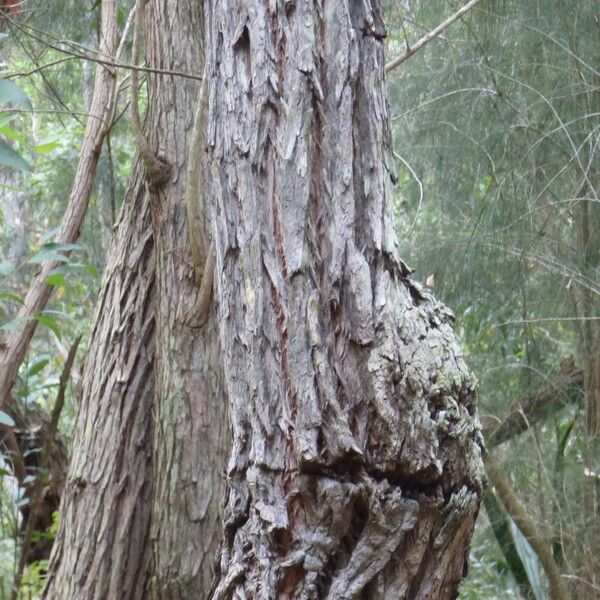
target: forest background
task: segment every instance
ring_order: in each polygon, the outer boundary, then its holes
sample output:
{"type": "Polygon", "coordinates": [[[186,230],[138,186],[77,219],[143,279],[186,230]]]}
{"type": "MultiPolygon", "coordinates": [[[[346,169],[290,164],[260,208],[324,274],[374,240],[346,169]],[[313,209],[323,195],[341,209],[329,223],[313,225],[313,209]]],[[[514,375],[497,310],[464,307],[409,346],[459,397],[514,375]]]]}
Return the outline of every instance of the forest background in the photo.
{"type": "MultiPolygon", "coordinates": [[[[470,573],[462,586],[461,598],[548,598],[547,563],[552,562],[581,597],[600,597],[598,500],[600,473],[597,433],[600,428],[600,180],[600,14],[594,0],[541,0],[529,2],[483,0],[387,74],[397,180],[393,192],[397,230],[404,260],[415,270],[415,275],[455,312],[457,330],[467,361],[479,380],[479,407],[488,454],[488,475],[493,485],[488,488],[472,545],[470,573]]],[[[49,243],[62,220],[71,189],[92,94],[99,24],[99,1],[29,1],[4,3],[1,29],[0,140],[0,327],[6,332],[23,326],[15,317],[24,294],[41,261],[60,256],[61,265],[46,279],[55,288],[52,300],[37,318],[40,325],[20,371],[16,392],[23,409],[21,426],[32,457],[45,454],[36,433],[56,416],[65,461],[76,412],[79,360],[67,360],[74,351],[83,356],[108,245],[131,170],[135,147],[128,107],[131,76],[120,72],[114,123],[104,144],[85,222],[78,243],[63,248],[49,243]],[[62,393],[65,406],[52,411],[62,393]]],[[[37,497],[38,475],[67,468],[65,464],[38,464],[19,478],[6,459],[0,473],[0,598],[9,598],[16,573],[21,570],[21,597],[36,597],[55,526],[27,532],[27,520],[37,497]]],[[[411,53],[416,42],[463,6],[446,0],[386,1],[388,59],[411,53]]],[[[121,33],[129,27],[132,2],[121,2],[117,16],[121,33]]],[[[0,412],[0,426],[14,426],[13,418],[0,412]]],[[[124,35],[123,57],[131,55],[131,38],[124,35]]]]}

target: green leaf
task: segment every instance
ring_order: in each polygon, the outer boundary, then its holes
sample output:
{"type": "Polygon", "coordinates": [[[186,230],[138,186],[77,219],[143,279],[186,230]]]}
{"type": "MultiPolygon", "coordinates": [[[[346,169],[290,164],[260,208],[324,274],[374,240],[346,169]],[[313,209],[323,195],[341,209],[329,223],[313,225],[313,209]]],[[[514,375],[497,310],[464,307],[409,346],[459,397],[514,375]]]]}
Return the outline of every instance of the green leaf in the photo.
{"type": "Polygon", "coordinates": [[[0,165],[7,166],[22,171],[31,171],[31,165],[4,142],[0,139],[0,165]]]}
{"type": "Polygon", "coordinates": [[[60,339],[62,334],[61,335],[61,330],[56,320],[52,317],[46,314],[41,314],[33,318],[43,325],[44,325],[54,332],[56,336],[60,339]]]}
{"type": "Polygon", "coordinates": [[[48,141],[39,144],[33,147],[34,152],[38,154],[46,154],[51,152],[60,146],[60,142],[56,141],[48,141]]]}
{"type": "Polygon", "coordinates": [[[509,516],[510,527],[517,551],[524,567],[533,592],[536,600],[546,600],[547,597],[542,582],[538,556],[537,555],[527,540],[509,516]]]}
{"type": "Polygon", "coordinates": [[[45,278],[45,282],[46,284],[58,287],[62,287],[66,285],[65,274],[58,272],[54,272],[45,278]]]}
{"type": "Polygon", "coordinates": [[[120,6],[117,10],[117,23],[119,27],[123,27],[125,23],[126,19],[126,13],[125,8],[124,6],[120,6]]]}
{"type": "Polygon", "coordinates": [[[11,103],[14,104],[19,105],[28,110],[32,110],[33,108],[30,100],[26,93],[19,87],[11,81],[7,79],[0,79],[0,105],[11,103]]]}
{"type": "Polygon", "coordinates": [[[15,427],[15,423],[13,419],[5,412],[0,410],[0,424],[11,427],[15,427]]]}
{"type": "Polygon", "coordinates": [[[40,250],[29,259],[27,263],[34,264],[38,264],[47,261],[56,261],[66,263],[70,262],[70,258],[60,253],[61,252],[76,250],[82,248],[80,245],[72,243],[60,243],[50,242],[41,246],[40,250]]]}
{"type": "Polygon", "coordinates": [[[8,291],[0,290],[0,300],[10,301],[19,304],[23,304],[23,300],[21,296],[17,293],[8,291]]]}
{"type": "Polygon", "coordinates": [[[7,125],[0,125],[0,133],[9,139],[11,139],[21,144],[26,145],[26,140],[23,135],[13,129],[7,125]]]}
{"type": "Polygon", "coordinates": [[[506,564],[519,588],[525,598],[531,598],[534,594],[525,568],[516,547],[509,522],[509,518],[497,497],[491,488],[484,493],[483,502],[494,535],[499,545],[505,560],[506,564]]]}
{"type": "Polygon", "coordinates": [[[56,251],[69,251],[83,248],[81,245],[74,243],[66,243],[48,242],[41,247],[41,249],[44,249],[56,251]]]}
{"type": "Polygon", "coordinates": [[[39,264],[43,262],[48,261],[68,262],[69,258],[57,252],[52,251],[48,250],[41,250],[33,255],[27,262],[31,264],[39,264]]]}
{"type": "Polygon", "coordinates": [[[88,265],[84,268],[88,273],[94,277],[99,277],[100,275],[100,271],[96,266],[92,265],[88,265]]]}
{"type": "Polygon", "coordinates": [[[35,375],[42,371],[45,366],[49,363],[49,359],[44,357],[34,361],[27,371],[27,376],[30,377],[35,375]]]}

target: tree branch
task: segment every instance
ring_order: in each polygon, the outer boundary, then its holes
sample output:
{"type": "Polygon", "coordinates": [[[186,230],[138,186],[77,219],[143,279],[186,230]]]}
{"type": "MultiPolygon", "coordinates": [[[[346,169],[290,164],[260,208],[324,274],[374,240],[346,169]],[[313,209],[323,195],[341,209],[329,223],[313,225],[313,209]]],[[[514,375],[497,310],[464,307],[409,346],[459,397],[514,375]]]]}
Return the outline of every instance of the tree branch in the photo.
{"type": "MultiPolygon", "coordinates": [[[[174,70],[154,68],[132,64],[127,64],[115,59],[112,55],[99,52],[95,52],[95,56],[86,53],[64,48],[58,45],[68,43],[54,38],[47,33],[36,29],[30,26],[25,26],[18,24],[15,20],[10,20],[11,25],[29,37],[44,44],[50,48],[68,56],[64,60],[78,59],[93,62],[104,66],[135,71],[139,71],[161,75],[175,76],[195,80],[201,80],[200,76],[191,73],[174,70]],[[56,43],[43,39],[38,36],[45,36],[55,40],[56,43]]],[[[7,78],[22,77],[41,71],[63,61],[56,61],[43,65],[30,72],[20,72],[11,74],[6,76],[7,78]]]]}
{"type": "MultiPolygon", "coordinates": [[[[94,92],[90,113],[95,116],[88,118],[79,160],[68,204],[60,232],[56,239],[57,243],[72,243],[78,239],[88,205],[102,146],[109,129],[107,117],[111,115],[114,99],[116,75],[113,69],[99,68],[96,73],[94,92]]],[[[55,260],[43,263],[30,286],[19,314],[20,318],[24,324],[21,330],[9,334],[5,343],[0,345],[0,406],[6,407],[13,401],[10,392],[37,326],[38,321],[33,318],[45,308],[54,288],[46,283],[46,278],[58,264],[55,260]]],[[[100,50],[107,55],[113,55],[117,46],[116,23],[116,0],[105,0],[102,4],[101,26],[102,32],[100,50]]]]}
{"type": "Polygon", "coordinates": [[[481,1],[479,0],[470,0],[470,1],[431,31],[417,41],[414,45],[410,46],[406,38],[406,49],[401,55],[387,63],[385,67],[385,72],[390,72],[404,62],[433,39],[440,35],[443,31],[481,1]]]}
{"type": "Polygon", "coordinates": [[[191,327],[202,327],[208,315],[212,296],[215,264],[215,249],[207,233],[207,214],[203,189],[205,168],[203,153],[208,105],[208,96],[204,79],[198,92],[198,103],[194,119],[194,126],[189,154],[185,201],[187,213],[188,233],[195,274],[199,289],[196,304],[192,314],[188,317],[188,322],[191,327]]]}
{"type": "Polygon", "coordinates": [[[517,401],[517,408],[510,413],[499,425],[489,425],[484,427],[484,437],[487,448],[492,448],[509,440],[530,428],[534,424],[539,422],[558,411],[567,404],[573,404],[577,403],[583,391],[583,371],[573,365],[567,365],[562,372],[553,377],[547,384],[535,392],[522,398],[517,401]]]}
{"type": "MultiPolygon", "coordinates": [[[[133,127],[140,154],[144,162],[151,183],[155,188],[168,179],[170,171],[169,165],[152,151],[143,129],[139,112],[139,103],[138,94],[139,90],[138,77],[138,70],[133,70],[131,74],[131,111],[133,127]]],[[[148,0],[138,0],[135,6],[134,28],[132,50],[132,63],[137,64],[139,60],[139,44],[140,38],[143,28],[143,10],[148,0]]]]}

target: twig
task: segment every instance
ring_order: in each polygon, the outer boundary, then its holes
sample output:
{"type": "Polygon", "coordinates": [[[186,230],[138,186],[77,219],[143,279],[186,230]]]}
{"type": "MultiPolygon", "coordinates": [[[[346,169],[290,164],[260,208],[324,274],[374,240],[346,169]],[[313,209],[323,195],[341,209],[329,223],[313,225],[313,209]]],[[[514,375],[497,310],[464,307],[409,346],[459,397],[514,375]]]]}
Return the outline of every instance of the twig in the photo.
{"type": "Polygon", "coordinates": [[[434,29],[421,38],[413,45],[410,47],[406,38],[406,49],[402,54],[385,65],[385,71],[389,72],[397,67],[409,58],[433,39],[440,35],[443,31],[482,0],[470,0],[469,2],[440,24],[434,29]]]}
{"type": "MultiPolygon", "coordinates": [[[[30,26],[24,27],[18,24],[14,20],[10,23],[26,35],[44,44],[55,51],[68,55],[71,59],[80,59],[96,63],[105,66],[135,71],[139,71],[157,74],[174,76],[197,80],[202,80],[200,76],[189,73],[174,70],[154,68],[124,63],[114,59],[111,55],[104,54],[100,52],[94,52],[96,56],[77,51],[66,49],[56,44],[65,43],[60,41],[53,43],[47,40],[41,39],[37,36],[42,35],[52,38],[49,34],[35,29],[30,26]],[[38,35],[35,35],[26,29],[34,31],[38,35]]],[[[20,75],[21,74],[7,75],[7,78],[20,75]]]]}

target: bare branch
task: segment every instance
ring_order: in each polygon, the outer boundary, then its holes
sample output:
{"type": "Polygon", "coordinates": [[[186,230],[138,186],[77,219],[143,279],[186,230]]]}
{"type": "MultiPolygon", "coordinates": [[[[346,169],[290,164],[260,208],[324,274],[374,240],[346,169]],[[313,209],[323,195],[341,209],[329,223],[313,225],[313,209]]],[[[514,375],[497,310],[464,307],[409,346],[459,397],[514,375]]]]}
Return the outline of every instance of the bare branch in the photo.
{"type": "Polygon", "coordinates": [[[581,397],[583,390],[583,371],[575,366],[569,366],[545,385],[534,393],[519,399],[516,403],[516,408],[499,424],[484,425],[484,438],[488,449],[501,444],[525,431],[534,424],[543,420],[567,405],[576,403],[581,397]]]}
{"type": "Polygon", "coordinates": [[[404,62],[433,39],[439,36],[443,31],[481,1],[479,0],[470,0],[469,2],[440,24],[434,29],[421,38],[414,44],[410,46],[406,37],[406,49],[401,55],[387,63],[385,67],[385,72],[390,72],[404,62]]]}
{"type": "MultiPolygon", "coordinates": [[[[89,53],[65,48],[58,44],[64,44],[67,42],[54,38],[45,32],[40,31],[30,26],[24,26],[19,24],[15,21],[11,21],[12,25],[26,35],[44,44],[55,51],[68,55],[72,59],[79,59],[97,63],[104,66],[163,75],[176,76],[189,79],[201,80],[201,76],[175,70],[153,68],[145,66],[138,66],[121,62],[115,58],[120,54],[108,54],[101,51],[96,52],[91,49],[86,49],[89,53]],[[39,37],[42,36],[55,40],[54,42],[39,37]]],[[[5,76],[9,78],[20,76],[25,76],[29,73],[17,73],[5,76]]],[[[56,63],[51,63],[47,65],[42,65],[34,72],[40,72],[46,67],[52,66],[56,63]]],[[[128,18],[125,29],[124,36],[131,25],[128,18]]],[[[130,13],[130,17],[134,16],[130,13]]]]}

